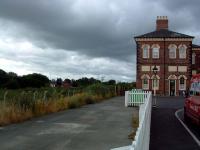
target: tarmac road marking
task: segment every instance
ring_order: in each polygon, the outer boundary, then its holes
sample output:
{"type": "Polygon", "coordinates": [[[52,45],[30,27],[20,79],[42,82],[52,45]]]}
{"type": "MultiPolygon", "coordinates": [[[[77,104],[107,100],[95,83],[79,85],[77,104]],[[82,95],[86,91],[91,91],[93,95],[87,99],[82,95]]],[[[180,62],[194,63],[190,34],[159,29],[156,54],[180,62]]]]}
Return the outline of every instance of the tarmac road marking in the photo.
{"type": "Polygon", "coordinates": [[[178,112],[179,114],[182,110],[183,112],[183,109],[180,109],[176,111],[175,114],[176,117],[180,122],[183,126],[188,132],[192,137],[194,140],[198,145],[200,148],[200,141],[192,132],[187,126],[180,118],[178,115],[178,112]]]}

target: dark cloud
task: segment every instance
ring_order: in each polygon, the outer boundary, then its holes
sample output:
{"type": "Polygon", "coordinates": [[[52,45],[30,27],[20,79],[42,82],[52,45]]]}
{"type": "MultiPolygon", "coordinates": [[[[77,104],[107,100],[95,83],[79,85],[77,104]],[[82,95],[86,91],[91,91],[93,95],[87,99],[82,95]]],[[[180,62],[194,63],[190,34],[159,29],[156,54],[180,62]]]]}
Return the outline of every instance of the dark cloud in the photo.
{"type": "Polygon", "coordinates": [[[34,1],[18,0],[14,1],[8,0],[2,0],[0,3],[0,16],[5,19],[11,20],[20,24],[27,28],[30,33],[23,35],[25,36],[32,35],[31,40],[36,42],[40,47],[44,44],[59,49],[63,49],[77,51],[81,53],[97,57],[125,57],[130,54],[130,46],[128,43],[132,37],[130,31],[130,25],[128,28],[124,26],[122,14],[116,10],[118,6],[112,6],[112,3],[108,3],[108,5],[105,9],[97,6],[98,4],[106,6],[106,2],[90,1],[86,1],[86,5],[83,1],[49,1],[45,0],[41,1],[34,1]],[[97,8],[91,8],[95,6],[97,8]]]}
{"type": "MultiPolygon", "coordinates": [[[[127,78],[132,78],[135,74],[135,43],[133,40],[133,36],[146,33],[155,30],[155,20],[157,15],[165,15],[169,17],[170,29],[176,31],[192,35],[197,37],[195,41],[198,44],[200,40],[199,27],[200,21],[199,17],[200,11],[199,7],[200,1],[196,0],[176,0],[172,1],[164,0],[88,0],[37,0],[33,1],[21,0],[0,0],[0,26],[2,29],[0,36],[6,36],[1,38],[11,37],[20,42],[26,40],[31,42],[36,47],[43,49],[45,53],[18,56],[15,52],[12,56],[16,55],[17,61],[28,59],[30,65],[34,66],[40,70],[45,69],[51,72],[55,72],[58,71],[64,73],[61,69],[55,66],[59,64],[68,71],[74,74],[83,74],[89,70],[88,74],[99,75],[103,70],[107,75],[112,74],[126,76],[120,69],[115,71],[111,68],[102,66],[102,69],[97,69],[92,63],[85,69],[79,67],[82,65],[71,64],[71,67],[66,67],[63,63],[70,63],[69,61],[65,61],[66,58],[71,56],[60,51],[74,52],[79,56],[84,58],[86,63],[88,59],[103,58],[102,61],[109,60],[118,64],[118,65],[123,64],[123,67],[127,66],[128,71],[123,71],[127,74],[127,78]],[[51,50],[49,54],[49,49],[51,50]]],[[[1,57],[5,57],[12,54],[1,48],[1,57]]]]}

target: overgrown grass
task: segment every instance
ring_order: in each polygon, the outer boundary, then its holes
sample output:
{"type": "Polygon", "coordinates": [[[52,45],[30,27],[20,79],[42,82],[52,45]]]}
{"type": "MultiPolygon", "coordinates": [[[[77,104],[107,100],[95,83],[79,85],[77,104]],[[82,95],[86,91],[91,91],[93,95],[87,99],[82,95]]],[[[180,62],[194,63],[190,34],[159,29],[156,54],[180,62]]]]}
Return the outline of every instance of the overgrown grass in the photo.
{"type": "Polygon", "coordinates": [[[135,138],[136,132],[139,126],[139,112],[138,111],[140,110],[137,110],[137,111],[133,113],[131,125],[132,125],[132,130],[130,134],[128,136],[129,139],[134,140],[135,138]]]}
{"type": "MultiPolygon", "coordinates": [[[[0,126],[6,125],[8,124],[21,122],[28,119],[39,116],[47,114],[64,110],[69,109],[78,108],[82,106],[87,104],[91,104],[99,102],[105,99],[112,98],[110,97],[116,96],[115,89],[113,88],[114,87],[97,84],[98,85],[93,85],[88,87],[80,92],[72,96],[68,96],[65,91],[57,92],[54,91],[56,90],[51,90],[51,92],[45,94],[46,97],[44,98],[41,96],[40,98],[36,99],[36,94],[40,92],[35,92],[34,96],[31,96],[34,94],[30,92],[22,93],[24,92],[18,92],[19,95],[18,95],[12,99],[12,97],[7,96],[6,101],[4,100],[0,101],[0,126]]],[[[16,91],[12,93],[16,94],[16,91]]]]}

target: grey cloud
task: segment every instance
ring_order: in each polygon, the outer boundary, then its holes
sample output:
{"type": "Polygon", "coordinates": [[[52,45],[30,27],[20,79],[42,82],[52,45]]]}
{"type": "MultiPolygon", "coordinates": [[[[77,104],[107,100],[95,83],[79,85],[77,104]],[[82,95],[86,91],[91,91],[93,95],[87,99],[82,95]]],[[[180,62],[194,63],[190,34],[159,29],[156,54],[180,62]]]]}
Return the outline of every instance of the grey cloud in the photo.
{"type": "MultiPolygon", "coordinates": [[[[79,4],[80,1],[64,1],[60,0],[55,2],[54,0],[50,2],[45,0],[41,1],[34,1],[18,0],[14,1],[8,0],[2,0],[0,3],[0,16],[5,19],[7,19],[20,24],[28,29],[25,33],[18,31],[21,36],[30,36],[31,40],[36,43],[40,47],[44,45],[50,47],[58,49],[63,49],[77,51],[80,53],[86,54],[95,57],[110,57],[122,59],[126,59],[131,53],[134,54],[133,49],[128,43],[132,39],[132,35],[133,31],[131,31],[133,23],[129,20],[127,20],[131,18],[125,16],[127,12],[123,13],[119,11],[114,10],[114,7],[121,7],[118,5],[114,6],[113,2],[106,2],[96,1],[96,5],[101,4],[104,6],[97,8],[91,8],[94,4],[90,4],[87,0],[88,4],[79,4]]],[[[120,11],[125,11],[124,9],[120,11]]]]}
{"type": "MultiPolygon", "coordinates": [[[[130,78],[135,75],[135,43],[133,40],[133,36],[141,34],[155,30],[155,20],[157,15],[166,15],[169,17],[170,29],[187,34],[193,35],[197,37],[195,41],[197,44],[200,43],[199,17],[200,11],[199,6],[200,2],[197,0],[175,0],[171,1],[167,0],[86,0],[36,0],[32,1],[24,0],[0,0],[0,26],[4,32],[9,34],[5,36],[11,36],[17,40],[25,39],[44,50],[44,52],[30,56],[26,55],[16,56],[16,61],[25,60],[29,58],[28,60],[31,65],[36,67],[40,70],[47,70],[51,72],[57,72],[57,71],[63,74],[65,69],[74,74],[85,74],[88,70],[88,75],[91,74],[96,75],[106,72],[105,74],[114,76],[126,76],[130,78]],[[103,58],[114,62],[120,66],[127,67],[123,72],[120,70],[114,70],[109,65],[104,68],[99,69],[95,68],[95,64],[89,64],[88,66],[80,68],[80,65],[72,64],[69,67],[66,63],[71,63],[65,60],[70,55],[65,55],[63,50],[67,52],[75,52],[81,57],[87,60],[97,58],[103,58]],[[62,67],[55,67],[58,65],[62,67]]],[[[4,50],[0,55],[0,57],[5,57],[12,54],[4,50]]],[[[12,59],[10,56],[8,59],[12,59]]]]}

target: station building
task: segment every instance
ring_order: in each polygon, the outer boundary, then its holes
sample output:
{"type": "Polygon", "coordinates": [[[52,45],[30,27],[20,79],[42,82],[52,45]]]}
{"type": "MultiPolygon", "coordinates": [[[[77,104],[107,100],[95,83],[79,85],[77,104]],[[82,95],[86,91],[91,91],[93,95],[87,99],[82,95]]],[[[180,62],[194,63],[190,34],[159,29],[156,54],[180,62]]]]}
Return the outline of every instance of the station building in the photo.
{"type": "Polygon", "coordinates": [[[156,22],[156,30],[142,35],[136,36],[134,38],[136,42],[137,66],[136,87],[140,89],[149,90],[154,90],[155,88],[157,94],[161,95],[165,95],[176,96],[181,94],[189,88],[190,82],[192,75],[200,72],[200,46],[193,44],[194,36],[184,34],[176,32],[169,30],[168,23],[169,22],[167,16],[158,16],[156,22]]]}

